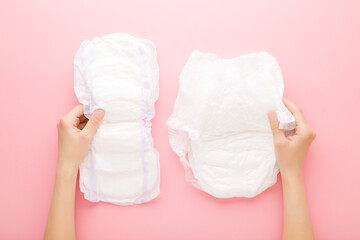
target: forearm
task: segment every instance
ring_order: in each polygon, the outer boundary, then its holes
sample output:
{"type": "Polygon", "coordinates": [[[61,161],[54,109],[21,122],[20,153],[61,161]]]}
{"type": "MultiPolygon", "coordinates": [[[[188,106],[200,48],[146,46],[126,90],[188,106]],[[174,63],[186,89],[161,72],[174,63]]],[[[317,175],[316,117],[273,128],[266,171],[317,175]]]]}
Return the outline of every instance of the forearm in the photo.
{"type": "Polygon", "coordinates": [[[74,207],[75,203],[75,188],[76,184],[77,172],[78,171],[76,166],[69,166],[62,164],[60,160],[57,168],[55,184],[53,195],[46,228],[45,233],[44,239],[75,239],[74,207]]]}
{"type": "Polygon", "coordinates": [[[284,215],[283,238],[284,240],[291,239],[313,239],[313,234],[307,205],[304,185],[301,172],[282,174],[283,195],[284,207],[284,215]]]}

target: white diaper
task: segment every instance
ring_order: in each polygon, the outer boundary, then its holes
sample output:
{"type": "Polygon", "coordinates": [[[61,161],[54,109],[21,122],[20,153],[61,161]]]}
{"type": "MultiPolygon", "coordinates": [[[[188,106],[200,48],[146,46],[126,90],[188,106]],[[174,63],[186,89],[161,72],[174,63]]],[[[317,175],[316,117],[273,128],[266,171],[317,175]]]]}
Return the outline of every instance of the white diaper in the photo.
{"type": "Polygon", "coordinates": [[[151,120],[155,114],[154,104],[158,97],[158,69],[155,45],[150,40],[136,38],[128,34],[114,33],[90,41],[86,40],[82,43],[74,59],[74,89],[80,103],[84,105],[85,116],[89,118],[96,109],[101,108],[105,110],[105,116],[92,141],[90,150],[80,166],[80,188],[87,200],[94,202],[102,201],[122,205],[137,204],[147,202],[158,196],[160,180],[159,171],[159,154],[153,147],[153,140],[151,134],[151,120]]]}
{"type": "Polygon", "coordinates": [[[295,128],[295,120],[282,102],[284,86],[280,68],[276,60],[267,53],[250,54],[230,59],[221,59],[213,54],[205,54],[195,50],[186,64],[180,76],[180,86],[173,113],[167,122],[169,129],[169,138],[171,146],[178,156],[186,171],[188,180],[196,187],[218,198],[243,197],[253,197],[265,190],[276,182],[278,171],[274,151],[273,140],[267,114],[271,110],[275,110],[278,115],[281,129],[291,130],[295,128]]]}

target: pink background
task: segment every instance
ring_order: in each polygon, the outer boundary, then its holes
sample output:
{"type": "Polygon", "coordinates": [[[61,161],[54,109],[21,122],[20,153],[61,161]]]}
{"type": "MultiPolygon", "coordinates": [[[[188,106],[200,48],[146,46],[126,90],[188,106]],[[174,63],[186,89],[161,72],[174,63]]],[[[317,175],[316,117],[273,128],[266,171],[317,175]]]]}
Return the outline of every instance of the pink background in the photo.
{"type": "Polygon", "coordinates": [[[82,41],[113,32],[126,32],[137,36],[151,39],[157,45],[160,70],[160,98],[156,104],[157,114],[153,122],[153,136],[161,157],[161,194],[157,199],[148,204],[131,207],[122,207],[104,203],[94,204],[85,200],[77,188],[76,197],[76,223],[78,239],[280,239],[282,228],[282,191],[280,182],[255,198],[222,200],[216,199],[196,189],[186,182],[183,168],[168,144],[166,121],[172,112],[178,88],[179,75],[191,52],[196,49],[217,54],[222,57],[230,57],[264,50],[276,57],[282,67],[286,88],[284,95],[301,106],[318,136],[311,148],[305,166],[305,181],[311,217],[316,239],[360,239],[360,155],[359,150],[360,122],[360,1],[354,1],[212,1],[208,0],[154,1],[87,1],[83,0],[35,1],[1,0],[0,5],[0,163],[0,239],[40,239],[43,233],[53,188],[57,155],[56,122],[78,102],[73,91],[73,57],[82,41]]]}

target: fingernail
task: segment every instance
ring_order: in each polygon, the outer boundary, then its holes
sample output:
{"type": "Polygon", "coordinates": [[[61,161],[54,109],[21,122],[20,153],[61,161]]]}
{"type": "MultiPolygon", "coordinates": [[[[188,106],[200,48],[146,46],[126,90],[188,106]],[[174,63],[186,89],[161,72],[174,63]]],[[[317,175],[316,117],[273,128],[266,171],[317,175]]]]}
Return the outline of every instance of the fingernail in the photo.
{"type": "Polygon", "coordinates": [[[102,119],[103,118],[105,114],[104,110],[100,109],[99,109],[95,111],[95,116],[98,118],[102,119]]]}
{"type": "Polygon", "coordinates": [[[268,116],[269,120],[276,120],[277,119],[276,112],[272,111],[268,113],[268,116]]]}

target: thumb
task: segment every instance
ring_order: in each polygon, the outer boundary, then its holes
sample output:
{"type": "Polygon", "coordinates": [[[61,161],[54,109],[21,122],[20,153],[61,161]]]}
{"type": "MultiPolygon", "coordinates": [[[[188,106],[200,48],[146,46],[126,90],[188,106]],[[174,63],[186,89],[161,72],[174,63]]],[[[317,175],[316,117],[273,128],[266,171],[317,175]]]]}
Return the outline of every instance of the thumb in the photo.
{"type": "Polygon", "coordinates": [[[90,139],[94,136],[97,130],[100,125],[105,114],[104,110],[102,109],[96,109],[98,110],[94,111],[87,123],[82,131],[84,135],[90,139]]]}
{"type": "Polygon", "coordinates": [[[279,128],[279,123],[276,112],[272,111],[271,110],[268,114],[268,118],[270,122],[270,126],[272,131],[274,142],[275,144],[280,142],[286,139],[284,134],[282,130],[280,129],[279,128]]]}

